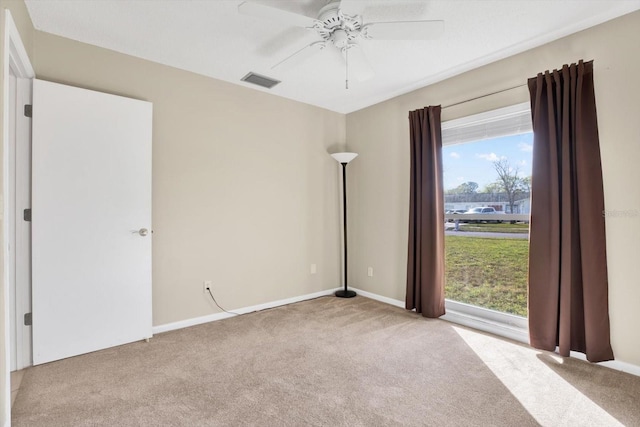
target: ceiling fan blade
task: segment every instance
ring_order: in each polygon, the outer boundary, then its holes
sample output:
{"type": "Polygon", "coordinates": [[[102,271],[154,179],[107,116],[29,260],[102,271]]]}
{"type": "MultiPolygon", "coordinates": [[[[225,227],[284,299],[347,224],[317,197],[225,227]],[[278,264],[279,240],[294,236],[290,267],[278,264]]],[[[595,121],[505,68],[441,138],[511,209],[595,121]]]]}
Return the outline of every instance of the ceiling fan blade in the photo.
{"type": "Polygon", "coordinates": [[[318,52],[326,47],[326,43],[323,41],[318,41],[308,45],[297,51],[271,67],[272,70],[279,70],[290,69],[295,67],[305,62],[312,56],[318,52]]]}
{"type": "Polygon", "coordinates": [[[349,75],[354,77],[357,81],[362,82],[370,79],[374,77],[375,73],[361,47],[356,44],[351,44],[349,49],[342,56],[348,55],[347,61],[349,75]]]}
{"type": "Polygon", "coordinates": [[[367,1],[359,0],[343,0],[340,5],[341,12],[349,16],[362,15],[364,11],[367,6],[367,1]]]}
{"type": "Polygon", "coordinates": [[[280,9],[256,3],[245,1],[238,6],[238,12],[242,14],[270,20],[282,23],[286,25],[302,27],[304,28],[313,27],[315,19],[302,15],[290,12],[280,9]]]}
{"type": "Polygon", "coordinates": [[[433,20],[429,21],[411,21],[381,22],[369,23],[364,26],[363,31],[367,38],[378,40],[429,40],[434,39],[442,35],[444,31],[444,21],[440,20],[433,20]]]}

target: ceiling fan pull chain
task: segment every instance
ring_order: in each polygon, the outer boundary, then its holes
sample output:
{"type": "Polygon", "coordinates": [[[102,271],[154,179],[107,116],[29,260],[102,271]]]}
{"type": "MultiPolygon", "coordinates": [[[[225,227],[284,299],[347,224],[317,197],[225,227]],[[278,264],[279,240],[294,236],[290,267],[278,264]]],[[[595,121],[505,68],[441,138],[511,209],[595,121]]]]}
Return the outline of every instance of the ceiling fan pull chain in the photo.
{"type": "Polygon", "coordinates": [[[344,49],[345,49],[345,66],[346,72],[345,89],[348,90],[349,88],[349,73],[348,60],[349,56],[348,53],[349,49],[349,45],[347,44],[344,49]]]}

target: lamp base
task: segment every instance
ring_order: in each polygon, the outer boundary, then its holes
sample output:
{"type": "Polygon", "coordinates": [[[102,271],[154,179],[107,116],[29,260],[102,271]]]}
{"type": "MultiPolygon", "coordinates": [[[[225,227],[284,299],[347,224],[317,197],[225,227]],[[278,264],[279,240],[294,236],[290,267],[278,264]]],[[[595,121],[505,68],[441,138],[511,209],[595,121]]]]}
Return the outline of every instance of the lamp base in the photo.
{"type": "Polygon", "coordinates": [[[352,298],[356,296],[357,295],[355,291],[347,290],[340,290],[335,292],[335,296],[337,297],[344,298],[352,298]]]}

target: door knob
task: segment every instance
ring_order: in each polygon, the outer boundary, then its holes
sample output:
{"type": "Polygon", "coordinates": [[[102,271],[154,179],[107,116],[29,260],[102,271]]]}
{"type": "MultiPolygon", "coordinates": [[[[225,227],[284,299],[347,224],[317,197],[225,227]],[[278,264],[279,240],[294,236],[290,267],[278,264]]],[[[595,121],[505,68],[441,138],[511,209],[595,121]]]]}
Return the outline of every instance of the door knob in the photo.
{"type": "Polygon", "coordinates": [[[133,230],[132,233],[134,234],[138,234],[143,237],[148,235],[148,229],[144,228],[142,228],[138,230],[133,230]]]}

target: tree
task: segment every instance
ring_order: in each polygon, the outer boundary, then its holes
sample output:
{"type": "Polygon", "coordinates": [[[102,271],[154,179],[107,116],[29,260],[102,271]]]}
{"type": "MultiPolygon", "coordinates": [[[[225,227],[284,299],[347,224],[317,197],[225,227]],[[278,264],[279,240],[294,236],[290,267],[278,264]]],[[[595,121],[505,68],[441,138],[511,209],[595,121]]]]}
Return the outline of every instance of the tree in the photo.
{"type": "Polygon", "coordinates": [[[499,193],[503,191],[503,189],[502,185],[498,182],[494,182],[486,185],[485,186],[482,191],[483,193],[487,193],[492,194],[499,193]]]}
{"type": "Polygon", "coordinates": [[[457,187],[453,189],[448,190],[447,193],[450,194],[471,194],[476,193],[479,186],[476,182],[466,182],[461,184],[457,187]]]}
{"type": "Polygon", "coordinates": [[[459,188],[461,193],[465,194],[469,194],[476,193],[479,186],[476,182],[466,182],[457,187],[459,188]]]}
{"type": "Polygon", "coordinates": [[[510,212],[513,213],[516,199],[519,195],[523,194],[527,191],[528,185],[527,178],[523,178],[519,177],[517,167],[513,168],[505,158],[494,162],[494,167],[498,175],[498,179],[495,184],[501,191],[505,193],[510,208],[510,212]]]}
{"type": "Polygon", "coordinates": [[[522,183],[525,191],[529,194],[531,193],[531,181],[532,177],[530,176],[522,178],[522,183]]]}

